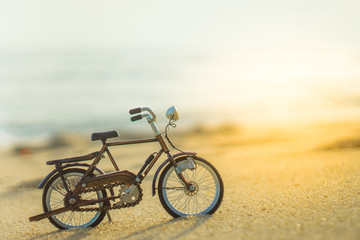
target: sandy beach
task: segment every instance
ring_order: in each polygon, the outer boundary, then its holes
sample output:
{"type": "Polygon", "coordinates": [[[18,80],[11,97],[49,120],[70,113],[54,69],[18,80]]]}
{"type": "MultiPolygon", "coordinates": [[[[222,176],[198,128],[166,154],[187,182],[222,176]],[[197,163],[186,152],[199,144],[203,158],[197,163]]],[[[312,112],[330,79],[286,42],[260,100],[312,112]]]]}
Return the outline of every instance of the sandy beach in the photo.
{"type": "MultiPolygon", "coordinates": [[[[89,140],[90,136],[80,136],[68,133],[59,136],[56,144],[39,144],[17,146],[2,152],[0,163],[2,173],[0,177],[0,211],[2,215],[0,222],[0,239],[111,239],[360,239],[360,124],[355,122],[340,122],[336,123],[298,125],[283,127],[242,127],[229,124],[225,125],[199,128],[183,133],[181,128],[171,131],[172,139],[176,146],[186,151],[197,151],[198,155],[210,161],[219,171],[224,181],[225,191],[223,203],[216,213],[211,216],[189,217],[174,219],[163,209],[157,196],[151,197],[151,181],[157,167],[162,161],[158,162],[142,184],[144,196],[139,205],[134,208],[111,211],[112,223],[107,218],[95,228],[65,230],[61,231],[56,228],[46,219],[36,222],[29,222],[28,217],[42,213],[41,197],[43,191],[36,188],[44,176],[53,169],[44,163],[48,160],[63,158],[86,154],[97,150],[101,144],[89,140]],[[24,146],[29,149],[20,151],[24,146]]],[[[110,148],[120,167],[136,173],[150,153],[157,151],[159,146],[152,144],[138,146],[110,148]]],[[[105,159],[98,166],[107,171],[111,170],[109,162],[105,159]]],[[[119,139],[127,140],[126,136],[119,139]]]]}

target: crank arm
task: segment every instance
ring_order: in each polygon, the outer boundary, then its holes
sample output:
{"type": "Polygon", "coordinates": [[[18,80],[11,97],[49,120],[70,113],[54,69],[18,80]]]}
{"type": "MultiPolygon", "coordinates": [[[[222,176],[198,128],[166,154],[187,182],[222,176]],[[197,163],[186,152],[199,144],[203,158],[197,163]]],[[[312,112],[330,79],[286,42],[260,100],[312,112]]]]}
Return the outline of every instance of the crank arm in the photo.
{"type": "MultiPolygon", "coordinates": [[[[69,208],[71,207],[64,207],[62,208],[56,209],[51,211],[34,216],[30,217],[29,220],[30,222],[34,221],[38,221],[51,216],[57,214],[65,212],[72,209],[69,208]]],[[[87,205],[92,205],[101,202],[109,200],[113,200],[119,197],[117,196],[111,196],[113,197],[109,197],[95,200],[81,200],[77,203],[72,206],[74,208],[76,208],[87,205]]]]}
{"type": "Polygon", "coordinates": [[[62,208],[56,209],[51,211],[34,216],[30,217],[29,220],[30,222],[34,221],[38,221],[51,216],[57,214],[68,211],[69,210],[71,209],[68,207],[64,207],[62,208]]]}

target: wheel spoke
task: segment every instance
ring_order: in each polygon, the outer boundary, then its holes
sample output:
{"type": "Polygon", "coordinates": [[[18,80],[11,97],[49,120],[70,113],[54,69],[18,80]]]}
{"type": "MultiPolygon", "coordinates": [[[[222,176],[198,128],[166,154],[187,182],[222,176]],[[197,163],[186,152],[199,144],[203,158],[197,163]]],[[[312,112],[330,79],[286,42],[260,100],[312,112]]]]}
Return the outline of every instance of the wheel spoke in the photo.
{"type": "Polygon", "coordinates": [[[181,194],[177,196],[173,202],[173,204],[178,205],[178,204],[180,201],[184,196],[183,195],[185,194],[181,194]]]}
{"type": "MultiPolygon", "coordinates": [[[[197,207],[199,205],[200,206],[202,210],[200,212],[206,209],[205,208],[201,203],[199,203],[197,198],[198,196],[197,197],[196,195],[195,200],[197,204],[197,207]]],[[[197,210],[197,212],[198,212],[198,211],[197,210]]]]}
{"type": "Polygon", "coordinates": [[[63,190],[65,189],[61,189],[57,184],[55,187],[51,186],[52,189],[56,191],[60,194],[64,196],[65,196],[66,192],[66,191],[63,190]]]}
{"type": "Polygon", "coordinates": [[[204,200],[209,204],[211,204],[211,200],[210,202],[209,200],[205,195],[200,192],[198,193],[202,198],[204,200]]]}
{"type": "Polygon", "coordinates": [[[169,189],[174,190],[183,190],[187,188],[184,187],[167,187],[162,189],[166,189],[171,190],[169,189]]]}
{"type": "Polygon", "coordinates": [[[197,182],[200,184],[203,180],[204,176],[205,178],[207,174],[210,174],[206,171],[205,170],[201,177],[200,176],[198,180],[197,178],[197,182]]]}

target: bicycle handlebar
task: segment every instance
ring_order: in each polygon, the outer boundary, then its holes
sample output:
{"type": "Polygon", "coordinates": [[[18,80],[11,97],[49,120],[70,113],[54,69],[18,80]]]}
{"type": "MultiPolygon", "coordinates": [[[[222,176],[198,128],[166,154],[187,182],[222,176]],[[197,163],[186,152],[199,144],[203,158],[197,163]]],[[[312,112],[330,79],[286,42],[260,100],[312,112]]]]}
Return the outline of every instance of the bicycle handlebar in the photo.
{"type": "Polygon", "coordinates": [[[131,117],[131,121],[133,122],[139,120],[143,118],[146,118],[152,129],[156,135],[162,134],[161,133],[155,124],[156,120],[156,115],[151,109],[147,107],[142,107],[144,108],[137,107],[139,108],[136,108],[129,110],[129,113],[132,114],[140,113],[144,111],[146,111],[150,114],[144,113],[146,114],[139,114],[131,117]]]}
{"type": "Polygon", "coordinates": [[[139,120],[143,118],[142,115],[138,114],[140,115],[138,115],[131,117],[131,121],[133,122],[139,120]]]}
{"type": "Polygon", "coordinates": [[[129,110],[129,113],[132,114],[140,113],[141,112],[141,108],[139,107],[137,108],[136,108],[129,110]]]}
{"type": "MultiPolygon", "coordinates": [[[[150,108],[146,107],[141,107],[143,108],[137,107],[139,108],[135,108],[130,110],[129,111],[130,114],[134,114],[139,113],[145,111],[149,112],[152,117],[151,121],[154,122],[156,121],[156,115],[150,108]]],[[[138,117],[142,115],[138,115],[133,117],[132,116],[131,121],[141,120],[139,119],[142,119],[138,117]]],[[[142,118],[144,117],[143,115],[142,118]]]]}

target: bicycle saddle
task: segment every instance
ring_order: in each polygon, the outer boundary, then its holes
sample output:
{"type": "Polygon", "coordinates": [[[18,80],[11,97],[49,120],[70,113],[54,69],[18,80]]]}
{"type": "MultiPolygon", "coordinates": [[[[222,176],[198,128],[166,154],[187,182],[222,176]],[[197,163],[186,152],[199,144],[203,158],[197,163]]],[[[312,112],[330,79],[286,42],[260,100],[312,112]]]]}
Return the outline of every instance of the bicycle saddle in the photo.
{"type": "Polygon", "coordinates": [[[94,133],[91,135],[91,139],[92,141],[101,140],[105,140],[109,138],[119,137],[119,135],[117,131],[109,131],[105,132],[100,132],[94,133]]]}

